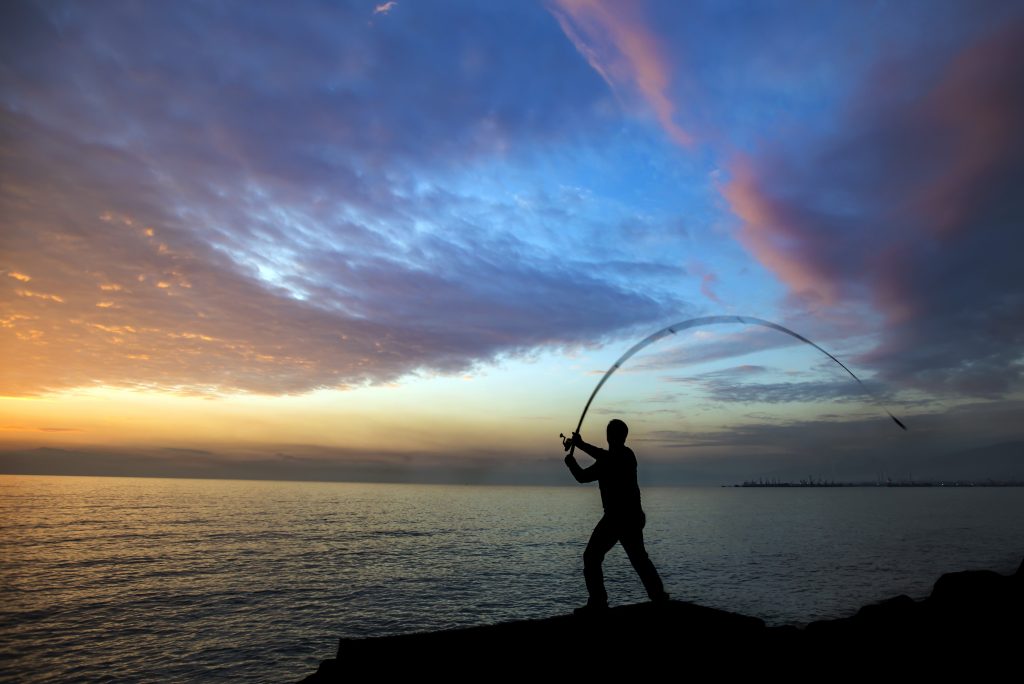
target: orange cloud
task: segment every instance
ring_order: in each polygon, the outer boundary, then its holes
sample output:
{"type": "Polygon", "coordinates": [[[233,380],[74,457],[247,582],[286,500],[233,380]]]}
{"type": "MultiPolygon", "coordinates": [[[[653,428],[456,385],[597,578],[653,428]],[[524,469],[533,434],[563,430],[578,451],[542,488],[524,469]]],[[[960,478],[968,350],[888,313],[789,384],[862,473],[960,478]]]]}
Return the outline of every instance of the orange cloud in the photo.
{"type": "Polygon", "coordinates": [[[600,0],[555,0],[552,12],[569,39],[597,73],[617,92],[623,88],[635,91],[653,111],[659,123],[672,140],[681,145],[689,145],[694,139],[675,122],[676,109],[669,93],[670,69],[662,54],[657,37],[645,26],[635,4],[604,2],[600,0]]]}
{"type": "Polygon", "coordinates": [[[109,326],[101,324],[94,324],[91,326],[103,331],[117,334],[132,333],[137,332],[136,329],[129,325],[123,326],[109,326]]]}
{"type": "Polygon", "coordinates": [[[21,273],[15,272],[9,272],[8,276],[22,282],[27,282],[31,280],[30,276],[21,273]]]}
{"type": "Polygon", "coordinates": [[[16,289],[16,295],[23,297],[34,298],[61,303],[64,303],[65,300],[61,297],[57,295],[36,292],[34,291],[22,289],[16,289]]]}

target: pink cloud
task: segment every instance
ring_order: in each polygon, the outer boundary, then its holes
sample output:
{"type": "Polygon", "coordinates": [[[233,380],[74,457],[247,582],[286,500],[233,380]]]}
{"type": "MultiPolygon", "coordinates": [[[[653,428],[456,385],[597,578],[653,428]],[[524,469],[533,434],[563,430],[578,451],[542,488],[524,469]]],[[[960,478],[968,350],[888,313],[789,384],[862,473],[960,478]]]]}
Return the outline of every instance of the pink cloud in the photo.
{"type": "Polygon", "coordinates": [[[552,11],[567,36],[579,52],[616,93],[626,90],[635,92],[652,110],[660,125],[675,143],[689,146],[693,137],[675,122],[676,108],[670,96],[671,71],[657,36],[647,28],[636,3],[616,3],[597,0],[555,0],[552,11]]]}
{"type": "Polygon", "coordinates": [[[701,262],[695,260],[690,262],[688,269],[701,279],[701,292],[705,297],[714,302],[721,305],[722,301],[713,288],[719,280],[717,274],[708,269],[706,265],[701,262]]]}
{"type": "Polygon", "coordinates": [[[856,306],[869,307],[882,316],[885,326],[879,346],[862,360],[910,383],[977,394],[1004,393],[1020,378],[1022,368],[1014,360],[1024,339],[1024,294],[1017,255],[1024,246],[1019,228],[1024,209],[1018,187],[1024,179],[1024,138],[1020,124],[1024,117],[1024,22],[1016,22],[965,47],[932,75],[926,87],[894,77],[873,79],[857,95],[838,133],[819,141],[789,140],[787,146],[735,159],[721,192],[740,221],[737,236],[746,249],[788,287],[791,294],[805,306],[823,313],[856,306]]]}
{"type": "Polygon", "coordinates": [[[969,228],[969,218],[975,199],[984,194],[990,171],[1006,163],[1008,147],[1020,133],[1022,99],[1020,82],[1012,83],[1012,76],[1020,76],[1021,43],[1024,39],[1024,23],[1016,23],[964,51],[952,63],[943,80],[920,107],[919,116],[948,135],[949,162],[932,182],[923,187],[915,207],[931,224],[930,230],[940,236],[969,228]]]}
{"type": "Polygon", "coordinates": [[[733,162],[730,181],[721,189],[733,213],[742,220],[737,238],[760,262],[782,280],[792,292],[805,299],[826,305],[835,303],[838,295],[833,276],[817,256],[822,250],[821,242],[826,236],[814,230],[814,222],[799,214],[801,209],[771,195],[761,185],[765,171],[749,159],[740,158],[733,162]]]}

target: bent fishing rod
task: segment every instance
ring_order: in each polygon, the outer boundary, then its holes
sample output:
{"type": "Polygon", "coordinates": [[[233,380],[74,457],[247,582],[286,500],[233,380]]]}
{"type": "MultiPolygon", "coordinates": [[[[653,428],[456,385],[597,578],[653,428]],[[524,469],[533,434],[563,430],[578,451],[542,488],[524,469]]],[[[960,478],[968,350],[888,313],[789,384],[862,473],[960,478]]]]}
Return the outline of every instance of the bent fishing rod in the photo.
{"type": "MultiPolygon", "coordinates": [[[[731,315],[720,315],[693,318],[668,326],[648,336],[628,349],[604,374],[586,402],[574,434],[578,434],[590,406],[596,396],[608,379],[629,359],[644,348],[665,337],[676,334],[684,330],[705,325],[737,323],[744,325],[756,325],[772,329],[790,336],[818,350],[837,364],[858,383],[863,391],[903,430],[908,429],[850,369],[837,358],[814,342],[796,332],[778,324],[754,317],[731,315]]],[[[569,456],[574,455],[575,443],[569,447],[569,456]]],[[[567,438],[560,434],[564,442],[567,438]]]]}

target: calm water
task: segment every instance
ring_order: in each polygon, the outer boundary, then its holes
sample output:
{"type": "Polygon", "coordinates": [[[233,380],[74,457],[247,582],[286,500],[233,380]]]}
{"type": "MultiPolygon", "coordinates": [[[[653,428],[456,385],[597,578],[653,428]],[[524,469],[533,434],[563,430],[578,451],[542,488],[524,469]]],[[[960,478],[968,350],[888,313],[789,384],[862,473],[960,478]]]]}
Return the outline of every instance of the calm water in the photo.
{"type": "MultiPolygon", "coordinates": [[[[585,600],[581,554],[601,508],[596,488],[473,487],[105,478],[0,476],[0,679],[26,681],[108,680],[191,681],[221,678],[236,681],[294,681],[313,671],[320,659],[333,656],[338,636],[377,635],[565,613],[585,600]]],[[[864,603],[903,593],[922,598],[941,573],[975,567],[1011,573],[1024,555],[1024,492],[1019,489],[782,489],[646,488],[648,549],[674,597],[762,617],[770,623],[797,623],[849,614],[864,603]]],[[[619,547],[605,560],[608,589],[613,604],[646,600],[619,547]]]]}

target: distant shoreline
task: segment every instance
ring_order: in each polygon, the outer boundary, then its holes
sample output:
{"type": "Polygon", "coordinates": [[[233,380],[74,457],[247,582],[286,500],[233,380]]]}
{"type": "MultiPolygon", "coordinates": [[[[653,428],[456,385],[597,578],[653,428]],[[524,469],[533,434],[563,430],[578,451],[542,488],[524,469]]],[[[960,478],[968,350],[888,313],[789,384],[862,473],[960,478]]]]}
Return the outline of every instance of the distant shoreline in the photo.
{"type": "Polygon", "coordinates": [[[762,482],[747,481],[739,484],[723,485],[721,487],[732,488],[850,488],[854,487],[865,488],[887,488],[891,487],[902,488],[930,487],[961,488],[988,487],[1024,487],[1024,482],[1018,481],[985,481],[981,482],[969,481],[923,481],[919,482],[909,481],[876,483],[876,482],[762,482]]]}

